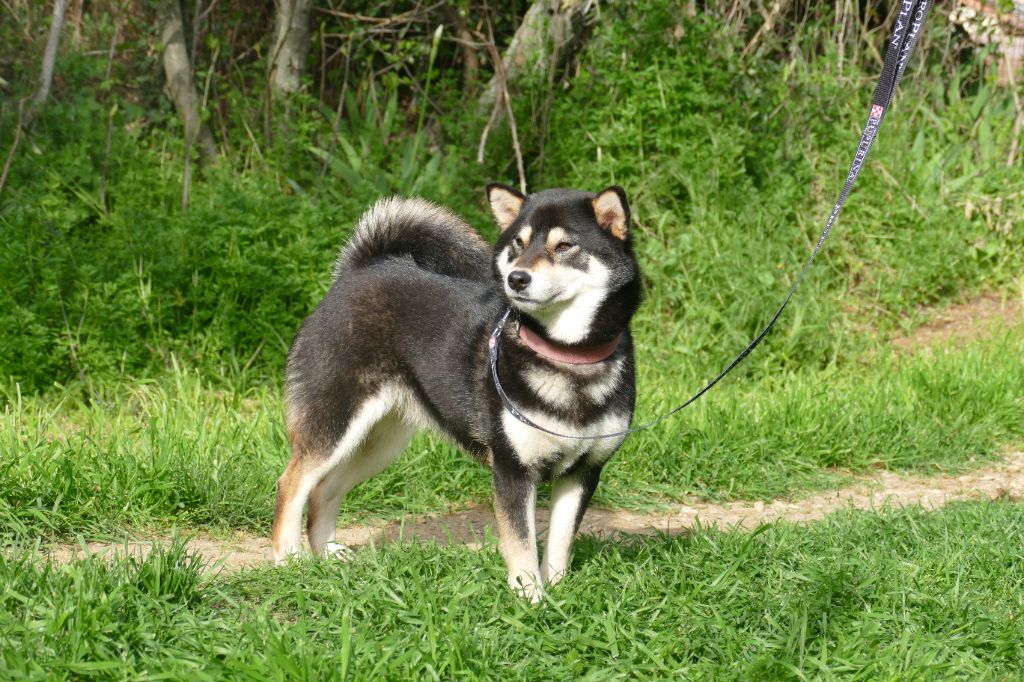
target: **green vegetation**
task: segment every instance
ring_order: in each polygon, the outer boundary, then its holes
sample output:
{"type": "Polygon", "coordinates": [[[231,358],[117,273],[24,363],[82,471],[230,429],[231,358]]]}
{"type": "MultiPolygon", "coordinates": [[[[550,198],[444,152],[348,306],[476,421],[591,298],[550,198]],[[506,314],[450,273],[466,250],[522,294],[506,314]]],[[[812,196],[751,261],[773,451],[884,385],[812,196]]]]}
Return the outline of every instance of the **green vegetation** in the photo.
{"type": "MultiPolygon", "coordinates": [[[[258,155],[252,141],[240,167],[209,168],[193,185],[189,210],[181,210],[180,143],[152,112],[111,93],[111,152],[105,155],[105,113],[88,90],[103,64],[78,62],[77,86],[40,118],[29,149],[16,156],[0,213],[5,248],[0,255],[0,325],[18,332],[0,337],[0,368],[26,394],[70,384],[89,395],[101,384],[161,376],[177,362],[226,387],[279,384],[286,348],[295,329],[326,288],[336,250],[368,203],[418,177],[416,190],[463,213],[486,234],[492,229],[482,207],[482,186],[515,171],[507,134],[493,134],[484,167],[472,163],[480,124],[461,107],[436,120],[443,144],[436,154],[402,136],[397,98],[353,100],[331,162],[283,143],[258,155]]],[[[709,15],[687,20],[667,3],[614,9],[582,58],[580,77],[550,105],[548,138],[524,134],[532,187],[624,185],[638,222],[637,239],[649,296],[635,327],[649,367],[661,374],[685,361],[707,375],[750,339],[805,258],[845,174],[867,106],[876,65],[867,60],[855,77],[830,78],[831,58],[796,55],[785,61],[741,57],[742,37],[709,15]]],[[[758,374],[785,366],[827,365],[859,357],[864,326],[891,329],[920,304],[952,301],[965,290],[1011,284],[1021,271],[1023,203],[1001,199],[1024,193],[1024,172],[1002,164],[1012,128],[1012,99],[978,58],[951,64],[941,42],[949,27],[936,16],[920,61],[908,75],[867,169],[825,252],[788,317],[747,365],[758,374]]],[[[312,110],[295,135],[330,136],[329,121],[312,110]]],[[[249,137],[238,124],[226,142],[238,151],[249,137]]],[[[519,98],[526,109],[540,97],[528,91],[519,98]]],[[[525,109],[519,114],[524,130],[533,123],[525,109]]]]}
{"type": "MultiPolygon", "coordinates": [[[[40,544],[136,534],[269,533],[276,479],[288,458],[280,392],[285,354],[296,327],[326,291],[335,254],[363,210],[384,193],[414,193],[441,202],[493,237],[481,190],[491,180],[513,182],[517,171],[508,123],[492,125],[482,165],[474,160],[488,112],[473,105],[482,85],[463,72],[450,21],[412,3],[320,3],[305,89],[282,102],[266,91],[268,45],[256,23],[269,19],[240,0],[213,2],[195,49],[196,76],[221,153],[217,165],[192,164],[186,210],[182,125],[160,93],[158,34],[149,2],[124,11],[103,0],[90,4],[59,55],[54,94],[17,147],[0,205],[0,678],[394,678],[701,678],[1008,679],[1024,669],[1022,508],[1013,501],[956,505],[939,512],[841,513],[808,527],[775,524],[750,532],[698,529],[686,537],[584,539],[571,575],[536,609],[506,591],[498,551],[416,544],[361,551],[350,565],[310,560],[233,575],[208,573],[180,542],[143,560],[84,560],[60,567],[29,555],[40,544]]],[[[864,172],[825,250],[775,330],[735,374],[701,401],[653,431],[631,437],[608,468],[595,502],[608,508],[647,509],[687,499],[767,499],[835,486],[875,468],[928,473],[957,472],[1024,443],[1024,325],[1013,325],[986,338],[914,355],[894,353],[886,339],[919,323],[926,312],[990,289],[1024,297],[1024,165],[1007,165],[1016,108],[990,50],[973,47],[936,10],[864,172]]],[[[793,2],[772,31],[745,1],[728,17],[707,2],[691,17],[678,2],[605,2],[579,63],[512,84],[513,101],[529,187],[622,185],[630,196],[647,298],[634,324],[639,366],[638,423],[672,408],[720,370],[759,330],[803,263],[840,187],[866,113],[889,5],[870,2],[861,15],[793,2]]],[[[490,474],[436,438],[420,435],[396,465],[352,492],[342,510],[342,524],[489,503],[490,474]]],[[[13,3],[0,27],[0,89],[28,93],[34,74],[21,65],[27,36],[42,39],[43,3],[13,3]]],[[[492,22],[498,46],[508,44],[524,9],[456,2],[454,16],[492,22]]],[[[10,150],[18,125],[14,97],[0,101],[0,150],[10,150]]]]}
{"type": "MultiPolygon", "coordinates": [[[[961,470],[971,462],[989,462],[1004,445],[1024,438],[1024,364],[1000,361],[1024,355],[1024,325],[1008,335],[958,351],[903,358],[881,358],[866,366],[850,366],[830,371],[792,370],[735,383],[658,429],[632,436],[607,469],[596,504],[636,509],[658,507],[693,494],[712,499],[770,498],[840,483],[845,474],[883,468],[937,473],[961,470]]],[[[169,381],[151,383],[85,404],[72,393],[40,399],[11,396],[11,407],[0,418],[0,450],[19,454],[0,467],[0,538],[110,535],[175,525],[213,530],[243,529],[266,534],[272,519],[276,480],[288,458],[279,394],[261,386],[245,393],[216,391],[182,370],[169,381]]],[[[489,503],[490,477],[486,470],[435,437],[418,437],[398,463],[354,491],[345,501],[342,523],[395,517],[407,512],[435,512],[472,503],[489,503]]],[[[695,377],[647,380],[639,420],[655,417],[695,385],[695,377]]]]}
{"type": "Polygon", "coordinates": [[[9,587],[0,600],[0,674],[6,678],[64,676],[283,679],[380,679],[445,678],[578,679],[644,678],[787,679],[842,676],[857,679],[1011,679],[1024,667],[1024,635],[1020,617],[1024,604],[1024,511],[1018,503],[959,504],[937,513],[906,510],[881,513],[839,513],[809,528],[777,523],[751,533],[698,529],[687,537],[581,542],[571,574],[536,608],[499,589],[504,572],[495,546],[477,550],[420,544],[361,551],[351,563],[309,562],[205,579],[180,545],[141,560],[81,561],[59,568],[0,557],[0,580],[9,587]]]}

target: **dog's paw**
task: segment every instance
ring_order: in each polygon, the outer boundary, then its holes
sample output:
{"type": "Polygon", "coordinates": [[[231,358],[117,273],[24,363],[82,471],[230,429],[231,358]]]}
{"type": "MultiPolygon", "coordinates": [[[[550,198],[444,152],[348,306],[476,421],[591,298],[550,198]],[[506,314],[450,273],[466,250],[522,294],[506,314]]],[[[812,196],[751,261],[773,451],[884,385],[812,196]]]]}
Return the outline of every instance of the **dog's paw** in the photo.
{"type": "Polygon", "coordinates": [[[543,586],[539,578],[535,576],[522,575],[514,578],[510,576],[508,583],[516,595],[529,601],[535,604],[541,601],[544,594],[543,586]]]}
{"type": "Polygon", "coordinates": [[[533,584],[531,584],[517,589],[517,594],[526,599],[532,604],[536,604],[540,602],[544,595],[544,590],[538,586],[533,584]]]}
{"type": "Polygon", "coordinates": [[[298,548],[288,548],[279,550],[275,548],[272,553],[271,560],[272,565],[277,566],[283,566],[300,557],[302,551],[298,548]]]}
{"type": "Polygon", "coordinates": [[[549,586],[553,586],[562,580],[567,575],[567,569],[554,569],[548,565],[542,566],[541,575],[544,585],[549,586]]]}
{"type": "Polygon", "coordinates": [[[326,558],[346,562],[354,557],[354,551],[346,545],[332,541],[327,543],[324,548],[323,555],[326,558]]]}

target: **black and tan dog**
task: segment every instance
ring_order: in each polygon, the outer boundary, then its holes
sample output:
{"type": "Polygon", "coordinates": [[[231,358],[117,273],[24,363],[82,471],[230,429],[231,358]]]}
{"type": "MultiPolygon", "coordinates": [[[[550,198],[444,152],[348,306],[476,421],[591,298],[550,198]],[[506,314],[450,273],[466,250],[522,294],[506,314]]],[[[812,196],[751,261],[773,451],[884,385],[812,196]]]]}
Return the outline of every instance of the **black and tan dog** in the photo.
{"type": "Polygon", "coordinates": [[[301,519],[308,500],[308,539],[314,554],[344,552],[334,541],[339,502],[354,486],[383,470],[397,458],[418,428],[438,430],[493,470],[497,528],[511,586],[533,600],[546,584],[556,582],[568,568],[572,541],[605,464],[623,439],[577,440],[550,435],[518,421],[502,405],[489,372],[487,339],[509,305],[516,311],[502,331],[499,361],[500,383],[527,418],[556,433],[580,436],[618,432],[630,425],[635,397],[634,362],[629,323],[641,299],[641,280],[632,249],[629,210],[623,190],[614,186],[597,194],[557,189],[525,196],[506,186],[490,185],[487,195],[501,233],[493,250],[459,217],[425,200],[382,199],[362,217],[349,244],[340,252],[331,289],[299,330],[288,356],[286,406],[292,457],[279,482],[273,534],[274,559],[280,561],[301,550],[301,519]],[[535,515],[537,485],[543,480],[553,481],[550,528],[543,562],[538,562],[535,515]]]}

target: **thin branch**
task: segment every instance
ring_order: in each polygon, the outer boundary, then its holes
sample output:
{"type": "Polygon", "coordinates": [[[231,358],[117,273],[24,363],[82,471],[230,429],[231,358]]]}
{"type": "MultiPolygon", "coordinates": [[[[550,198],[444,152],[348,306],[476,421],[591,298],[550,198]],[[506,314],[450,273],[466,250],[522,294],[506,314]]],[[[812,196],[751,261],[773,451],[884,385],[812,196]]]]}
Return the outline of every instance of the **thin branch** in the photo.
{"type": "MultiPolygon", "coordinates": [[[[188,68],[188,82],[194,86],[195,65],[200,29],[200,18],[202,11],[202,0],[196,0],[193,10],[192,32],[188,68]]],[[[192,133],[186,124],[185,129],[185,149],[182,203],[182,209],[187,210],[189,202],[192,171],[191,164],[192,133]]]]}
{"type": "Polygon", "coordinates": [[[479,58],[476,51],[477,47],[473,41],[466,23],[460,15],[458,10],[450,2],[444,4],[442,11],[448,23],[454,26],[454,31],[456,38],[450,39],[460,47],[463,63],[463,79],[464,87],[467,93],[474,91],[478,77],[480,66],[479,58]]]}
{"type": "Polygon", "coordinates": [[[328,167],[330,158],[333,153],[337,143],[337,136],[348,87],[352,50],[352,36],[349,35],[346,51],[345,68],[342,87],[339,95],[338,104],[332,124],[332,128],[331,137],[327,152],[318,176],[322,178],[325,174],[328,167]]]}
{"type": "Polygon", "coordinates": [[[16,126],[14,139],[5,162],[2,173],[0,176],[0,195],[5,185],[12,162],[22,136],[24,117],[24,104],[27,98],[21,98],[18,103],[18,118],[16,126]]]}
{"type": "Polygon", "coordinates": [[[393,24],[416,22],[430,22],[430,13],[443,6],[445,2],[439,2],[426,7],[415,9],[389,17],[376,17],[345,12],[331,8],[313,7],[313,11],[320,13],[361,22],[374,24],[382,26],[393,24]]]}
{"type": "Polygon", "coordinates": [[[501,102],[499,97],[494,103],[491,114],[488,121],[483,130],[478,148],[477,161],[479,164],[483,164],[485,159],[484,152],[486,144],[491,128],[495,122],[501,109],[501,102]]]}
{"type": "Polygon", "coordinates": [[[109,82],[112,72],[112,67],[116,51],[117,44],[120,38],[121,28],[121,24],[120,13],[115,18],[115,23],[114,30],[107,55],[107,62],[105,70],[104,81],[109,82]]]}
{"type": "MultiPolygon", "coordinates": [[[[778,18],[782,13],[784,7],[783,0],[775,0],[760,26],[742,51],[740,56],[744,57],[751,53],[763,35],[771,33],[778,18]]],[[[788,0],[786,0],[786,5],[788,5],[788,0]]]]}
{"type": "Polygon", "coordinates": [[[509,120],[510,131],[511,131],[520,187],[520,191],[525,194],[527,189],[523,159],[515,120],[508,89],[504,64],[496,46],[489,14],[486,21],[487,26],[489,43],[488,48],[495,66],[495,72],[498,82],[499,100],[504,100],[505,110],[509,120]]]}
{"type": "Polygon", "coordinates": [[[105,148],[102,172],[99,183],[99,200],[104,212],[105,216],[109,218],[109,209],[107,199],[106,188],[109,171],[109,164],[112,147],[113,126],[118,107],[115,101],[108,114],[105,148]]]}
{"type": "Polygon", "coordinates": [[[424,97],[428,106],[434,110],[439,115],[444,115],[445,111],[439,104],[427,97],[427,95],[424,90],[420,85],[415,75],[406,63],[403,60],[400,67],[410,78],[410,85],[416,94],[424,97]]]}
{"type": "Polygon", "coordinates": [[[1021,134],[1024,127],[1024,106],[1018,93],[1014,71],[1014,65],[1007,49],[1004,53],[1004,57],[1006,61],[1009,84],[1016,112],[1010,149],[1006,163],[1006,167],[1013,167],[1015,162],[1019,147],[1021,134]]]}
{"type": "Polygon", "coordinates": [[[215,8],[217,4],[218,0],[212,0],[208,8],[198,15],[197,21],[200,22],[207,18],[207,17],[215,8]]]}
{"type": "Polygon", "coordinates": [[[320,40],[319,38],[320,52],[320,67],[319,90],[319,103],[321,110],[325,105],[325,94],[326,72],[327,63],[326,58],[326,49],[324,35],[324,22],[321,22],[319,28],[320,40]]]}
{"type": "Polygon", "coordinates": [[[203,94],[201,100],[201,111],[205,111],[209,100],[209,94],[211,87],[213,76],[215,72],[220,50],[220,46],[218,43],[215,47],[211,56],[211,61],[204,84],[203,94]]]}

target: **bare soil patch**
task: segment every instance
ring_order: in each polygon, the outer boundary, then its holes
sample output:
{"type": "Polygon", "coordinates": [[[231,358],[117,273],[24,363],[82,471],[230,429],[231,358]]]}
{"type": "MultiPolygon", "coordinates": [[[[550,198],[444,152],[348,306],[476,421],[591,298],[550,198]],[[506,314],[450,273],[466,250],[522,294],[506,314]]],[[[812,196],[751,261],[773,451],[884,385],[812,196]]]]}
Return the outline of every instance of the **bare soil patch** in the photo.
{"type": "Polygon", "coordinates": [[[902,351],[912,351],[917,349],[949,346],[964,341],[993,336],[1001,331],[1024,322],[1024,307],[1020,301],[995,294],[986,294],[961,304],[957,304],[937,313],[928,321],[917,328],[910,335],[897,337],[892,340],[892,345],[902,351]]]}
{"type": "MultiPolygon", "coordinates": [[[[641,513],[595,508],[588,511],[581,528],[581,533],[603,538],[622,534],[687,533],[694,525],[749,528],[771,521],[811,522],[839,509],[873,509],[919,505],[927,509],[936,509],[951,501],[1007,499],[1017,501],[1024,499],[1024,452],[1014,452],[997,465],[953,477],[910,477],[885,471],[845,488],[794,499],[716,504],[694,501],[657,513],[641,513]]],[[[337,541],[352,547],[406,542],[414,540],[481,547],[489,528],[493,531],[493,515],[489,508],[478,507],[439,516],[408,515],[402,521],[378,525],[339,527],[337,541]]],[[[225,540],[196,536],[189,541],[190,548],[205,557],[213,569],[236,570],[263,564],[270,558],[269,537],[239,534],[225,540]]],[[[85,545],[88,554],[112,556],[127,553],[145,555],[158,543],[167,542],[166,538],[134,539],[121,543],[90,542],[85,545]]],[[[83,547],[75,545],[56,545],[43,548],[41,554],[60,564],[83,555],[83,547]]],[[[538,526],[545,528],[548,521],[548,510],[538,509],[538,526]]]]}

